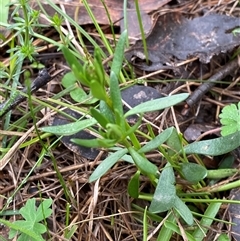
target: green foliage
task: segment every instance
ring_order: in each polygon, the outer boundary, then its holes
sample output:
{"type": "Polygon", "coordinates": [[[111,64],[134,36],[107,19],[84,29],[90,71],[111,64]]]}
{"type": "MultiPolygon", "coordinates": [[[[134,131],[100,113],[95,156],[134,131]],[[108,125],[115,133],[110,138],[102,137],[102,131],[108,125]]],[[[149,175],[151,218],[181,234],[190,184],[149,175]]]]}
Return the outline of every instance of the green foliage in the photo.
{"type": "MultiPolygon", "coordinates": [[[[8,20],[9,12],[9,5],[8,5],[10,1],[11,0],[2,0],[0,3],[0,26],[4,24],[7,24],[8,20]]],[[[4,40],[5,37],[4,36],[0,34],[0,39],[4,40]]]]}
{"type": "Polygon", "coordinates": [[[56,134],[57,135],[66,135],[66,136],[74,134],[82,130],[92,126],[98,122],[93,118],[89,119],[87,119],[78,121],[76,122],[63,125],[55,126],[51,126],[39,128],[43,131],[56,134]]]}
{"type": "Polygon", "coordinates": [[[13,239],[14,237],[18,236],[18,241],[32,240],[39,241],[44,241],[43,237],[42,239],[42,234],[46,233],[47,229],[45,225],[41,224],[40,222],[45,220],[51,215],[52,211],[49,207],[50,207],[52,203],[52,199],[47,199],[40,203],[40,204],[38,208],[36,208],[36,201],[33,197],[33,199],[29,199],[26,203],[26,205],[19,210],[19,212],[25,220],[18,220],[12,223],[8,221],[1,219],[0,218],[0,223],[2,223],[11,228],[9,234],[9,239],[13,239]]]}
{"type": "Polygon", "coordinates": [[[90,114],[93,118],[85,120],[80,120],[75,123],[56,127],[43,127],[41,130],[61,135],[68,135],[83,129],[98,123],[99,125],[99,133],[101,137],[93,140],[89,140],[73,139],[72,141],[77,144],[89,147],[98,147],[113,148],[116,144],[124,146],[113,153],[111,152],[107,158],[101,162],[89,178],[90,183],[100,178],[116,163],[127,154],[129,154],[138,170],[129,183],[128,188],[129,194],[135,198],[139,197],[140,176],[143,175],[149,178],[153,186],[157,186],[155,190],[149,210],[154,213],[164,212],[173,209],[190,225],[194,222],[191,212],[178,196],[175,185],[175,179],[173,167],[184,177],[194,182],[198,182],[206,176],[206,172],[204,168],[195,164],[194,169],[199,171],[199,175],[194,177],[189,173],[193,170],[193,166],[189,163],[180,164],[178,160],[179,153],[182,149],[182,142],[175,128],[169,128],[150,140],[142,147],[139,142],[135,133],[141,123],[141,116],[133,126],[128,126],[127,117],[134,114],[142,114],[149,112],[167,108],[176,104],[186,99],[189,95],[184,93],[148,101],[133,108],[124,114],[118,79],[120,75],[123,58],[123,53],[127,35],[123,32],[116,47],[110,73],[110,79],[105,75],[98,50],[96,50],[93,61],[82,66],[79,61],[67,47],[62,47],[63,53],[72,70],[71,77],[71,81],[65,78],[62,83],[66,87],[79,81],[83,85],[89,86],[92,96],[100,101],[99,111],[96,107],[90,109],[90,114]],[[158,167],[146,158],[145,154],[155,149],[159,149],[168,161],[160,175],[158,167]],[[168,146],[166,151],[162,146],[165,142],[168,146]],[[105,90],[109,86],[109,93],[105,90]],[[90,124],[86,125],[89,121],[90,124]]]}
{"type": "Polygon", "coordinates": [[[194,184],[196,184],[200,181],[204,179],[207,175],[207,169],[204,167],[194,163],[183,163],[181,164],[180,165],[180,169],[182,174],[185,179],[194,184]]]}
{"type": "Polygon", "coordinates": [[[235,149],[240,146],[240,131],[237,132],[223,137],[216,138],[211,140],[206,140],[192,143],[184,147],[184,150],[186,154],[193,154],[191,153],[216,156],[220,155],[225,154],[235,149]]]}
{"type": "Polygon", "coordinates": [[[240,131],[240,103],[239,101],[238,105],[233,104],[226,106],[222,109],[222,113],[219,116],[221,124],[223,125],[221,129],[221,134],[222,136],[226,136],[230,134],[237,133],[235,132],[240,131]]]}
{"type": "Polygon", "coordinates": [[[139,188],[140,182],[139,180],[141,172],[139,171],[137,171],[131,179],[128,184],[128,193],[131,197],[136,198],[140,197],[139,196],[139,188]]]}
{"type": "Polygon", "coordinates": [[[151,100],[140,104],[137,106],[133,108],[126,113],[125,112],[125,117],[127,117],[135,114],[151,112],[153,111],[165,109],[172,106],[177,104],[183,101],[187,98],[189,94],[185,93],[181,93],[183,94],[171,95],[173,96],[164,97],[160,99],[151,100]]]}
{"type": "MultiPolygon", "coordinates": [[[[71,135],[77,132],[93,126],[99,137],[92,140],[72,139],[72,142],[89,147],[103,147],[109,150],[108,156],[98,166],[89,178],[89,182],[94,182],[104,175],[120,160],[133,164],[137,169],[128,184],[128,192],[131,197],[145,199],[151,202],[147,212],[146,207],[143,218],[144,228],[144,237],[146,241],[148,228],[147,218],[154,216],[159,222],[159,213],[168,212],[169,216],[162,226],[157,240],[170,240],[173,233],[182,234],[180,229],[176,224],[176,218],[181,218],[189,225],[193,225],[193,215],[189,207],[185,204],[187,195],[181,185],[176,184],[176,176],[186,179],[194,194],[195,187],[201,187],[202,181],[206,177],[214,179],[227,177],[239,172],[234,169],[228,169],[208,171],[204,166],[189,162],[185,154],[220,155],[229,152],[240,145],[240,104],[225,107],[220,115],[222,126],[222,133],[223,137],[208,141],[202,141],[190,144],[184,147],[182,137],[173,126],[155,135],[149,126],[149,134],[142,133],[138,130],[141,123],[143,114],[153,111],[165,109],[183,101],[188,97],[187,93],[170,96],[149,101],[141,104],[124,113],[122,103],[119,82],[125,82],[121,71],[123,66],[125,45],[128,37],[126,31],[123,32],[114,51],[113,59],[108,66],[111,66],[110,75],[106,73],[102,62],[104,54],[103,50],[95,45],[89,37],[90,42],[95,46],[94,56],[83,60],[72,47],[70,40],[61,33],[61,27],[64,17],[78,29],[78,24],[74,23],[68,16],[60,11],[51,1],[47,0],[48,4],[58,11],[51,19],[55,28],[60,32],[61,42],[63,44],[60,48],[72,71],[66,74],[62,80],[62,85],[66,90],[71,87],[70,96],[76,102],[90,105],[87,119],[81,119],[72,124],[50,127],[42,127],[41,131],[62,135],[71,135]],[[140,192],[141,182],[148,179],[152,190],[147,193],[140,192]],[[161,159],[154,162],[147,158],[147,153],[155,151],[161,154],[161,159]],[[132,126],[129,125],[127,118],[132,115],[139,115],[138,121],[132,126]],[[163,169],[159,169],[160,163],[163,169]]],[[[9,29],[16,30],[19,41],[17,46],[13,46],[9,52],[11,54],[12,66],[16,63],[22,63],[24,58],[32,59],[36,50],[33,44],[33,38],[35,34],[33,26],[37,25],[39,13],[30,8],[27,0],[21,0],[14,13],[15,24],[9,25],[9,29]],[[21,9],[24,17],[15,14],[21,9]]],[[[18,234],[18,240],[43,240],[41,235],[47,231],[45,226],[40,222],[51,215],[51,200],[44,200],[37,209],[35,205],[35,199],[30,199],[19,212],[25,220],[19,220],[13,223],[5,220],[0,221],[11,228],[9,236],[12,240],[18,234]]],[[[209,205],[201,224],[205,227],[212,224],[208,221],[214,218],[220,206],[218,201],[216,205],[209,205]]],[[[100,34],[109,53],[112,54],[112,49],[96,21],[86,1],[82,1],[100,34]]],[[[188,230],[184,232],[188,240],[202,240],[204,236],[198,233],[203,230],[199,228],[194,231],[188,230]]],[[[70,239],[78,226],[72,226],[70,230],[65,233],[65,237],[70,239]]],[[[5,72],[0,74],[2,76],[12,78],[5,72]]],[[[80,31],[86,38],[85,31],[80,31]]],[[[144,47],[145,52],[147,57],[147,51],[144,47]]]]}
{"type": "Polygon", "coordinates": [[[175,200],[177,195],[176,196],[175,181],[175,177],[174,172],[172,166],[168,163],[163,170],[158,181],[158,183],[153,196],[153,199],[149,208],[150,211],[154,213],[164,212],[169,210],[174,207],[175,200]]]}

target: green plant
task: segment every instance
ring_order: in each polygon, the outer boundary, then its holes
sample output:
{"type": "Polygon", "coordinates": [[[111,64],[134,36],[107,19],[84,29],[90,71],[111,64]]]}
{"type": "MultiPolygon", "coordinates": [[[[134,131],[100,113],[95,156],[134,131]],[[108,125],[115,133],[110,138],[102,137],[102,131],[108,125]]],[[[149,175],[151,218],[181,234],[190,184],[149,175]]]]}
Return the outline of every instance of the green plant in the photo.
{"type": "Polygon", "coordinates": [[[237,133],[235,132],[240,131],[240,103],[239,101],[238,105],[233,104],[226,106],[222,109],[222,113],[219,116],[221,124],[223,125],[221,129],[221,134],[222,136],[226,136],[230,134],[237,133]]]}
{"type": "MultiPolygon", "coordinates": [[[[127,33],[124,32],[119,40],[116,48],[111,46],[92,13],[87,1],[83,1],[86,8],[103,41],[104,46],[110,55],[113,54],[114,60],[108,64],[111,68],[109,76],[102,64],[102,58],[106,57],[105,53],[87,33],[73,20],[50,0],[45,0],[58,13],[51,17],[44,13],[59,33],[63,46],[52,40],[35,32],[33,27],[37,20],[37,12],[31,11],[26,0],[19,2],[24,14],[28,13],[26,24],[18,15],[16,19],[16,24],[10,28],[19,34],[19,46],[12,45],[11,72],[3,71],[0,75],[11,79],[17,72],[16,79],[21,74],[21,66],[23,58],[30,58],[35,50],[27,42],[32,43],[32,37],[39,38],[53,44],[61,49],[72,71],[64,76],[62,84],[66,90],[54,96],[47,104],[34,97],[28,97],[39,104],[35,109],[30,105],[31,113],[26,113],[23,118],[13,123],[13,126],[24,128],[30,116],[35,121],[34,116],[43,106],[55,109],[51,104],[55,104],[73,108],[87,114],[87,118],[65,126],[44,127],[40,130],[59,135],[70,135],[87,128],[96,133],[98,138],[91,140],[72,139],[75,143],[89,147],[96,147],[105,148],[109,154],[94,171],[88,181],[93,182],[102,177],[115,164],[121,159],[136,166],[136,172],[129,181],[128,192],[131,197],[149,201],[149,207],[144,209],[136,205],[132,207],[143,212],[143,241],[147,240],[148,226],[148,219],[158,222],[164,222],[158,234],[157,240],[170,240],[174,232],[190,240],[203,240],[208,230],[204,226],[210,226],[215,217],[222,203],[232,202],[219,199],[213,199],[209,193],[224,190],[239,186],[238,182],[211,188],[202,180],[206,177],[210,179],[225,178],[239,172],[235,169],[207,170],[202,163],[200,158],[195,154],[212,155],[220,155],[228,152],[239,146],[239,133],[234,131],[231,135],[212,140],[194,143],[187,145],[181,135],[174,127],[167,128],[161,133],[157,135],[150,125],[147,126],[148,130],[147,134],[139,130],[143,115],[148,112],[168,108],[186,99],[188,95],[184,93],[143,103],[124,113],[122,106],[119,83],[126,83],[121,71],[124,57],[124,47],[127,40],[127,33]],[[81,57],[77,49],[70,40],[68,35],[63,34],[61,27],[64,18],[76,28],[81,46],[85,47],[81,35],[87,38],[95,48],[94,56],[81,57]],[[162,156],[163,168],[159,169],[159,164],[147,159],[147,153],[157,150],[162,156]],[[85,108],[81,108],[61,102],[59,98],[69,93],[74,101],[85,104],[85,108]],[[183,219],[189,225],[193,224],[193,216],[199,219],[202,227],[184,231],[181,227],[183,219]],[[154,192],[140,192],[141,176],[148,180],[154,192]],[[138,115],[138,119],[134,125],[130,127],[127,118],[132,115],[138,115]],[[202,214],[192,211],[198,207],[198,203],[207,210],[202,214]],[[188,154],[193,154],[198,164],[188,162],[188,154]],[[186,186],[176,183],[177,177],[187,180],[186,186]],[[16,73],[13,68],[16,62],[19,63],[16,73]],[[144,139],[144,146],[140,143],[144,139]],[[189,187],[190,192],[185,191],[189,187]]],[[[42,226],[39,230],[34,228],[30,233],[18,225],[4,220],[1,221],[12,228],[11,237],[15,235],[17,230],[20,235],[19,239],[27,235],[40,241],[42,226]]],[[[41,162],[45,155],[50,155],[54,143],[49,146],[41,142],[43,149],[37,163],[41,162]]],[[[72,201],[59,171],[56,160],[53,163],[64,191],[66,198],[72,201]]],[[[22,144],[21,147],[25,147],[37,142],[50,135],[45,133],[22,144]]],[[[77,227],[73,225],[70,230],[65,229],[65,238],[70,238],[75,231],[77,227]]],[[[66,226],[69,226],[69,207],[67,206],[66,226]]],[[[144,50],[147,58],[146,43],[144,50]]],[[[140,21],[139,10],[137,6],[138,16],[140,21]]],[[[9,146],[15,141],[11,139],[9,146]]],[[[20,189],[21,185],[16,190],[13,195],[20,189]]],[[[127,1],[125,1],[125,12],[127,1]]]]}
{"type": "Polygon", "coordinates": [[[53,204],[51,199],[47,199],[43,201],[39,204],[38,208],[36,208],[36,200],[33,198],[27,201],[25,206],[20,209],[19,214],[26,220],[19,220],[12,222],[10,222],[6,220],[0,219],[0,223],[2,223],[11,228],[10,232],[9,233],[9,239],[13,239],[14,237],[18,236],[18,241],[24,241],[28,240],[43,241],[42,234],[46,233],[47,231],[46,224],[46,218],[47,218],[51,215],[52,211],[49,207],[53,204]],[[40,223],[41,221],[45,222],[44,224],[40,223]]]}
{"type": "Polygon", "coordinates": [[[179,190],[176,189],[173,168],[179,172],[181,176],[193,183],[196,184],[206,176],[207,172],[205,168],[197,164],[189,163],[185,156],[180,157],[179,152],[183,149],[181,138],[173,127],[167,129],[157,136],[148,136],[149,140],[142,148],[136,134],[139,133],[138,128],[141,123],[141,118],[144,113],[167,108],[176,104],[186,99],[189,94],[180,94],[149,101],[141,104],[124,113],[122,103],[118,79],[120,72],[123,60],[124,47],[127,35],[126,30],[121,36],[115,50],[114,57],[111,67],[110,77],[106,76],[101,61],[98,50],[95,51],[95,57],[92,63],[86,63],[83,67],[69,49],[63,46],[62,51],[72,70],[72,76],[82,84],[90,88],[90,93],[92,97],[100,101],[99,110],[95,107],[90,108],[90,112],[91,118],[84,120],[80,120],[74,123],[63,126],[45,127],[41,128],[42,131],[48,132],[60,135],[69,135],[75,132],[85,129],[98,123],[99,127],[98,134],[102,137],[91,140],[73,139],[72,141],[77,144],[89,147],[101,147],[109,149],[110,154],[96,169],[90,177],[89,182],[95,181],[101,177],[117,162],[122,158],[134,163],[138,170],[129,182],[128,191],[130,195],[136,198],[142,198],[152,201],[149,210],[154,213],[158,213],[174,209],[189,225],[193,225],[193,217],[190,211],[178,195],[179,190]],[[145,154],[157,148],[163,155],[167,163],[161,174],[157,166],[148,160],[145,154]],[[139,178],[140,174],[148,177],[155,189],[155,193],[149,196],[139,193],[139,178]],[[127,117],[136,114],[140,115],[138,121],[132,126],[128,125],[127,117]],[[112,152],[112,148],[117,145],[122,147],[118,147],[117,151],[112,152]],[[167,143],[167,148],[163,147],[163,143],[167,143]],[[109,92],[106,90],[109,85],[109,92]]]}

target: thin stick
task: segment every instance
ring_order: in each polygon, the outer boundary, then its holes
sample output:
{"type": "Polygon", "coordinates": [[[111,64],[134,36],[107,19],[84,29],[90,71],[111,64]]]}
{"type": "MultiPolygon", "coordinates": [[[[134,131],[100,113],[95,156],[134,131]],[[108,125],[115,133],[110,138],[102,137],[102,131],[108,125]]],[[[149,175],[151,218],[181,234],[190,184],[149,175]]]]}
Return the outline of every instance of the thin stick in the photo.
{"type": "Polygon", "coordinates": [[[196,89],[190,97],[186,100],[188,107],[191,107],[198,103],[202,98],[204,94],[208,92],[211,88],[215,86],[216,82],[217,81],[221,80],[231,73],[235,71],[239,66],[238,58],[237,58],[232,61],[228,63],[219,70],[218,71],[218,72],[209,78],[208,81],[203,84],[196,89]]]}
{"type": "MultiPolygon", "coordinates": [[[[27,98],[25,95],[21,95],[21,93],[26,94],[28,93],[28,87],[25,87],[20,93],[19,91],[19,95],[15,96],[15,98],[11,98],[4,102],[0,104],[0,117],[4,116],[5,114],[11,110],[13,110],[16,106],[22,102],[27,98]]],[[[32,83],[30,87],[30,92],[33,93],[45,85],[49,82],[55,77],[62,72],[64,71],[62,70],[58,71],[57,73],[52,76],[51,76],[46,68],[44,68],[44,69],[40,71],[38,76],[37,77],[32,83]]]]}

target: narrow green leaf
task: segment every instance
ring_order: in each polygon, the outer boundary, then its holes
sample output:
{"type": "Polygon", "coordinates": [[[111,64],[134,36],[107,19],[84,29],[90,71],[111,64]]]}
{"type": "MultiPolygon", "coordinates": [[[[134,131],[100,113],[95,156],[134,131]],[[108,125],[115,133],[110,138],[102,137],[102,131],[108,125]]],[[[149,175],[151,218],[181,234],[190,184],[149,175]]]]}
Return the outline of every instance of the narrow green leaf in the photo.
{"type": "Polygon", "coordinates": [[[167,144],[169,148],[168,150],[168,154],[171,156],[175,154],[175,153],[180,151],[181,149],[182,151],[182,143],[179,137],[179,134],[178,134],[176,129],[174,128],[169,138],[167,139],[166,144],[167,144]]]}
{"type": "Polygon", "coordinates": [[[66,240],[71,240],[72,237],[77,230],[78,229],[78,225],[72,225],[69,229],[68,227],[68,231],[65,233],[64,238],[68,239],[66,240]]]}
{"type": "Polygon", "coordinates": [[[122,63],[124,58],[124,52],[126,40],[128,35],[127,34],[127,30],[123,31],[119,39],[115,49],[113,61],[111,68],[111,72],[114,72],[117,78],[119,77],[119,74],[122,67],[122,63]]]}
{"type": "MultiPolygon", "coordinates": [[[[181,235],[181,233],[180,229],[175,223],[171,222],[170,223],[167,219],[164,223],[164,226],[169,229],[178,234],[181,235]]],[[[187,237],[187,240],[190,241],[195,241],[195,240],[191,234],[185,230],[184,230],[187,237]]]]}
{"type": "Polygon", "coordinates": [[[149,226],[147,218],[148,217],[147,214],[147,205],[144,210],[143,221],[143,241],[147,241],[148,231],[148,226],[149,226]]]}
{"type": "Polygon", "coordinates": [[[173,106],[185,100],[189,95],[188,93],[183,93],[179,94],[166,97],[156,99],[152,100],[142,103],[128,111],[129,112],[125,113],[125,117],[130,116],[136,114],[149,112],[164,109],[173,106]]]}
{"type": "Polygon", "coordinates": [[[196,184],[200,181],[204,179],[207,175],[207,169],[204,167],[198,164],[194,163],[181,163],[180,166],[181,172],[184,178],[190,182],[194,184],[196,184]]]}
{"type": "Polygon", "coordinates": [[[115,123],[115,119],[112,111],[106,103],[107,102],[101,101],[100,102],[100,108],[99,106],[100,113],[102,113],[105,117],[105,118],[109,120],[110,123],[115,123]]]}
{"type": "Polygon", "coordinates": [[[220,179],[232,176],[239,172],[239,170],[235,168],[227,168],[229,169],[225,169],[211,170],[207,170],[207,178],[212,179],[220,179]]]}
{"type": "Polygon", "coordinates": [[[78,80],[83,84],[87,86],[89,86],[89,82],[84,78],[80,78],[82,77],[81,74],[83,72],[83,68],[79,61],[74,55],[66,46],[62,45],[61,49],[65,58],[74,74],[77,79],[78,80]]]}
{"type": "Polygon", "coordinates": [[[87,147],[92,148],[101,148],[99,147],[105,148],[113,146],[116,142],[115,140],[109,139],[98,139],[100,138],[92,139],[84,139],[72,138],[71,141],[72,142],[78,145],[87,147]]]}
{"type": "Polygon", "coordinates": [[[157,175],[158,171],[158,170],[157,166],[152,163],[147,159],[141,155],[131,147],[129,148],[129,152],[132,157],[134,161],[134,162],[142,174],[147,176],[152,180],[154,180],[156,175],[157,175]]]}
{"type": "Polygon", "coordinates": [[[157,136],[142,147],[139,151],[139,153],[144,153],[149,152],[156,149],[161,145],[169,138],[173,131],[174,127],[169,127],[171,128],[168,128],[161,133],[157,136]]]}
{"type": "Polygon", "coordinates": [[[193,237],[194,237],[196,241],[202,241],[207,236],[207,232],[211,229],[208,228],[211,227],[213,220],[218,213],[222,203],[217,203],[211,202],[207,208],[204,214],[204,216],[201,220],[198,227],[193,233],[193,237]]]}
{"type": "Polygon", "coordinates": [[[175,183],[175,179],[174,172],[172,166],[168,163],[167,163],[161,174],[156,188],[153,197],[153,199],[149,208],[149,211],[153,213],[157,213],[164,212],[169,210],[175,205],[176,193],[176,189],[174,185],[175,183]]]}
{"type": "Polygon", "coordinates": [[[236,133],[222,137],[210,140],[201,141],[192,143],[184,147],[184,150],[186,154],[193,154],[191,153],[216,156],[220,155],[225,154],[235,149],[240,146],[240,132],[236,132],[236,133]]]}
{"type": "Polygon", "coordinates": [[[108,139],[104,138],[105,139],[98,139],[99,145],[99,146],[105,148],[110,148],[114,146],[116,144],[117,140],[112,139],[108,139]]]}
{"type": "Polygon", "coordinates": [[[138,198],[139,194],[139,183],[140,171],[138,170],[133,176],[130,180],[128,184],[128,193],[130,196],[134,198],[138,198]]]}
{"type": "MultiPolygon", "coordinates": [[[[115,72],[112,71],[110,75],[110,95],[112,102],[113,106],[113,110],[118,112],[120,118],[123,120],[123,106],[121,96],[119,85],[119,83],[116,75],[115,72]]],[[[119,122],[118,124],[120,124],[119,122]]]]}
{"type": "Polygon", "coordinates": [[[231,237],[230,239],[226,233],[224,234],[220,234],[219,238],[218,236],[218,241],[231,241],[231,237]]]}
{"type": "Polygon", "coordinates": [[[74,134],[97,123],[97,121],[93,118],[89,119],[88,119],[77,121],[76,122],[63,125],[55,126],[42,127],[40,128],[39,129],[45,132],[52,133],[58,135],[64,135],[66,136],[74,134]]]}
{"type": "Polygon", "coordinates": [[[104,86],[103,86],[96,80],[91,80],[90,84],[91,92],[93,96],[94,97],[100,100],[102,100],[106,102],[107,102],[107,98],[108,99],[106,91],[104,86]]]}
{"type": "Polygon", "coordinates": [[[91,108],[90,110],[92,117],[94,117],[103,128],[105,129],[108,123],[110,123],[110,122],[104,115],[94,108],[91,108]]]}
{"type": "Polygon", "coordinates": [[[104,175],[119,159],[128,152],[127,149],[122,149],[114,153],[109,155],[106,159],[101,162],[91,175],[89,179],[89,182],[91,182],[95,181],[104,175]]]}
{"type": "Polygon", "coordinates": [[[193,221],[193,216],[190,210],[184,202],[177,196],[176,196],[174,204],[174,208],[179,214],[188,225],[193,225],[194,219],[193,221]]]}
{"type": "MultiPolygon", "coordinates": [[[[159,233],[156,241],[168,241],[172,240],[172,236],[174,232],[175,231],[171,231],[173,230],[168,228],[164,225],[163,226],[161,229],[159,233]]],[[[164,223],[167,221],[174,223],[176,222],[176,215],[171,211],[168,212],[168,214],[169,214],[167,219],[164,223]],[[169,213],[170,212],[170,215],[169,213]]]]}

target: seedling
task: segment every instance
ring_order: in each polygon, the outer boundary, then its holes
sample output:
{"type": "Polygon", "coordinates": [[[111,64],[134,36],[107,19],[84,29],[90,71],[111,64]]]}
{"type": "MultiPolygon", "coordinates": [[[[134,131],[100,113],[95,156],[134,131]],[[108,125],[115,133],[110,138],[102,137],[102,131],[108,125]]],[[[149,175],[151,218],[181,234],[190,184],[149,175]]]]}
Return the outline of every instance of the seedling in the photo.
{"type": "Polygon", "coordinates": [[[110,77],[106,76],[101,63],[101,59],[98,50],[95,53],[95,57],[92,63],[86,63],[83,67],[69,49],[63,46],[62,51],[72,70],[72,75],[75,79],[74,84],[77,80],[83,85],[88,87],[93,98],[99,100],[99,107],[94,107],[90,108],[90,118],[86,120],[79,120],[74,123],[58,126],[44,127],[40,130],[60,135],[70,135],[76,132],[97,124],[99,128],[97,132],[101,137],[89,140],[81,139],[72,139],[73,142],[82,146],[98,148],[105,148],[109,150],[109,155],[95,170],[90,177],[88,181],[93,182],[100,178],[115,164],[121,159],[126,160],[134,164],[137,168],[137,172],[129,182],[128,191],[130,195],[136,198],[148,198],[139,192],[139,179],[140,175],[146,176],[156,188],[155,192],[151,197],[151,203],[149,210],[154,213],[175,210],[189,225],[193,225],[193,218],[192,214],[188,208],[178,196],[175,185],[175,180],[173,168],[179,172],[181,176],[193,183],[197,183],[205,177],[207,172],[205,168],[196,164],[189,163],[185,157],[181,157],[178,153],[182,150],[182,142],[175,128],[172,127],[165,130],[160,134],[156,136],[149,136],[150,140],[142,147],[136,135],[144,113],[164,109],[183,101],[189,96],[185,93],[167,97],[160,98],[142,103],[124,113],[121,98],[121,94],[118,79],[122,67],[124,48],[127,35],[123,32],[116,47],[110,73],[110,77]],[[146,153],[156,149],[159,150],[167,161],[165,168],[160,172],[158,166],[149,161],[146,157],[146,153]],[[138,119],[133,126],[129,126],[127,117],[138,114],[138,119]],[[165,142],[168,147],[166,148],[161,147],[165,142]],[[113,149],[117,150],[114,153],[113,149]]]}
{"type": "Polygon", "coordinates": [[[46,233],[47,229],[45,225],[39,222],[46,220],[50,215],[51,215],[52,211],[49,207],[50,207],[52,203],[52,199],[47,199],[40,203],[39,207],[37,209],[36,206],[36,201],[33,197],[33,199],[29,199],[26,203],[26,205],[19,210],[19,212],[25,220],[18,220],[12,223],[8,221],[1,219],[0,218],[0,222],[6,225],[11,228],[11,229],[9,233],[9,239],[13,239],[14,237],[18,236],[18,241],[32,240],[39,241],[44,241],[43,237],[42,239],[42,234],[46,233]]]}

